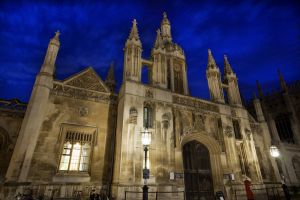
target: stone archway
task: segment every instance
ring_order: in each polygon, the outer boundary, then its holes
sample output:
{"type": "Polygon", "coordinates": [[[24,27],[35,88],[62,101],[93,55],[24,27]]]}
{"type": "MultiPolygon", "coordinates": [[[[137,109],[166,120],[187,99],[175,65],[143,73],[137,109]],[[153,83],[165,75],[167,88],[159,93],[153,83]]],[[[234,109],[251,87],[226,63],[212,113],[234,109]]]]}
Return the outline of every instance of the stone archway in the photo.
{"type": "MultiPolygon", "coordinates": [[[[214,192],[223,190],[223,174],[221,164],[221,149],[220,145],[214,138],[207,135],[203,133],[188,133],[190,134],[186,134],[181,137],[181,150],[183,150],[184,145],[192,141],[196,141],[202,144],[208,149],[211,171],[213,182],[213,186],[214,192]]],[[[184,170],[184,166],[182,164],[183,168],[184,170]]]]}

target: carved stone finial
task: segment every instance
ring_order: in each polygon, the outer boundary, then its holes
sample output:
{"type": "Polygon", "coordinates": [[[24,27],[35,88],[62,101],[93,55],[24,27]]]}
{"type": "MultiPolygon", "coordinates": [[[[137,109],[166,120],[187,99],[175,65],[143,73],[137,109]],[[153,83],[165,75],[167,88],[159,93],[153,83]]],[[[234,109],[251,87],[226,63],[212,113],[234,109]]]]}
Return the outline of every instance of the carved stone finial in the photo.
{"type": "Polygon", "coordinates": [[[212,54],[211,49],[208,49],[208,61],[207,68],[213,68],[211,69],[216,68],[217,68],[217,66],[214,58],[212,54]]]}
{"type": "Polygon", "coordinates": [[[58,29],[55,33],[55,34],[54,38],[58,40],[59,40],[59,35],[61,34],[59,30],[58,29]]]}
{"type": "Polygon", "coordinates": [[[225,74],[229,74],[233,73],[233,71],[230,64],[226,55],[224,55],[224,74],[227,75],[225,74]]]}

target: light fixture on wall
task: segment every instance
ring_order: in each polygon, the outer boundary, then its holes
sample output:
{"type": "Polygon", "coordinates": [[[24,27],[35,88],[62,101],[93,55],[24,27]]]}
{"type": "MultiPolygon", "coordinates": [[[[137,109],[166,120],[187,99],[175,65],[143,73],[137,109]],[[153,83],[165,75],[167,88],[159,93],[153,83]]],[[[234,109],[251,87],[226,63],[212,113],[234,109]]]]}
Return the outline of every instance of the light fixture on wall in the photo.
{"type": "Polygon", "coordinates": [[[280,156],[280,152],[277,146],[273,145],[271,145],[270,148],[270,153],[272,157],[276,158],[280,156]]]}
{"type": "Polygon", "coordinates": [[[150,171],[147,167],[147,157],[148,147],[151,143],[151,133],[146,126],[145,130],[142,133],[142,143],[144,147],[145,162],[145,166],[143,170],[143,177],[144,181],[143,192],[143,200],[148,200],[148,192],[147,179],[149,179],[150,171]]]}

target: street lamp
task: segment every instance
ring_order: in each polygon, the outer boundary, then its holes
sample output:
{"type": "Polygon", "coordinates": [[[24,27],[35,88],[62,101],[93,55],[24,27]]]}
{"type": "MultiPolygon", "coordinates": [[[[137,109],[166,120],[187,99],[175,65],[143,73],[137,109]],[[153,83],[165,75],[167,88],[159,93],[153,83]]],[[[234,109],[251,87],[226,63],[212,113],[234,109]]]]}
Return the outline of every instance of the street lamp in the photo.
{"type": "Polygon", "coordinates": [[[151,133],[146,127],[145,129],[142,133],[142,143],[144,147],[145,161],[145,166],[143,170],[143,173],[144,185],[142,189],[143,189],[143,200],[148,200],[148,192],[147,179],[149,179],[150,170],[147,167],[147,157],[148,147],[151,143],[151,133]]]}
{"type": "Polygon", "coordinates": [[[270,153],[272,157],[276,158],[280,156],[280,153],[278,147],[274,145],[271,145],[270,148],[270,153]]]}

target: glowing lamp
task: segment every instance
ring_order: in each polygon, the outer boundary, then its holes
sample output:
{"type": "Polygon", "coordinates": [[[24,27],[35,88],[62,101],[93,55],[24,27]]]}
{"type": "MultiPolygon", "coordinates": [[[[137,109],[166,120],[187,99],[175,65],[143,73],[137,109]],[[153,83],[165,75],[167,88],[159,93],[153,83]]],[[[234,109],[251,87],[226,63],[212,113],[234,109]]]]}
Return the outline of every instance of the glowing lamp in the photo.
{"type": "Polygon", "coordinates": [[[276,158],[280,156],[280,153],[278,147],[274,146],[276,145],[271,145],[270,149],[270,153],[272,157],[276,158]]]}
{"type": "Polygon", "coordinates": [[[145,146],[149,146],[151,143],[151,133],[152,132],[148,131],[148,129],[144,129],[146,130],[142,132],[142,144],[145,146]]]}

